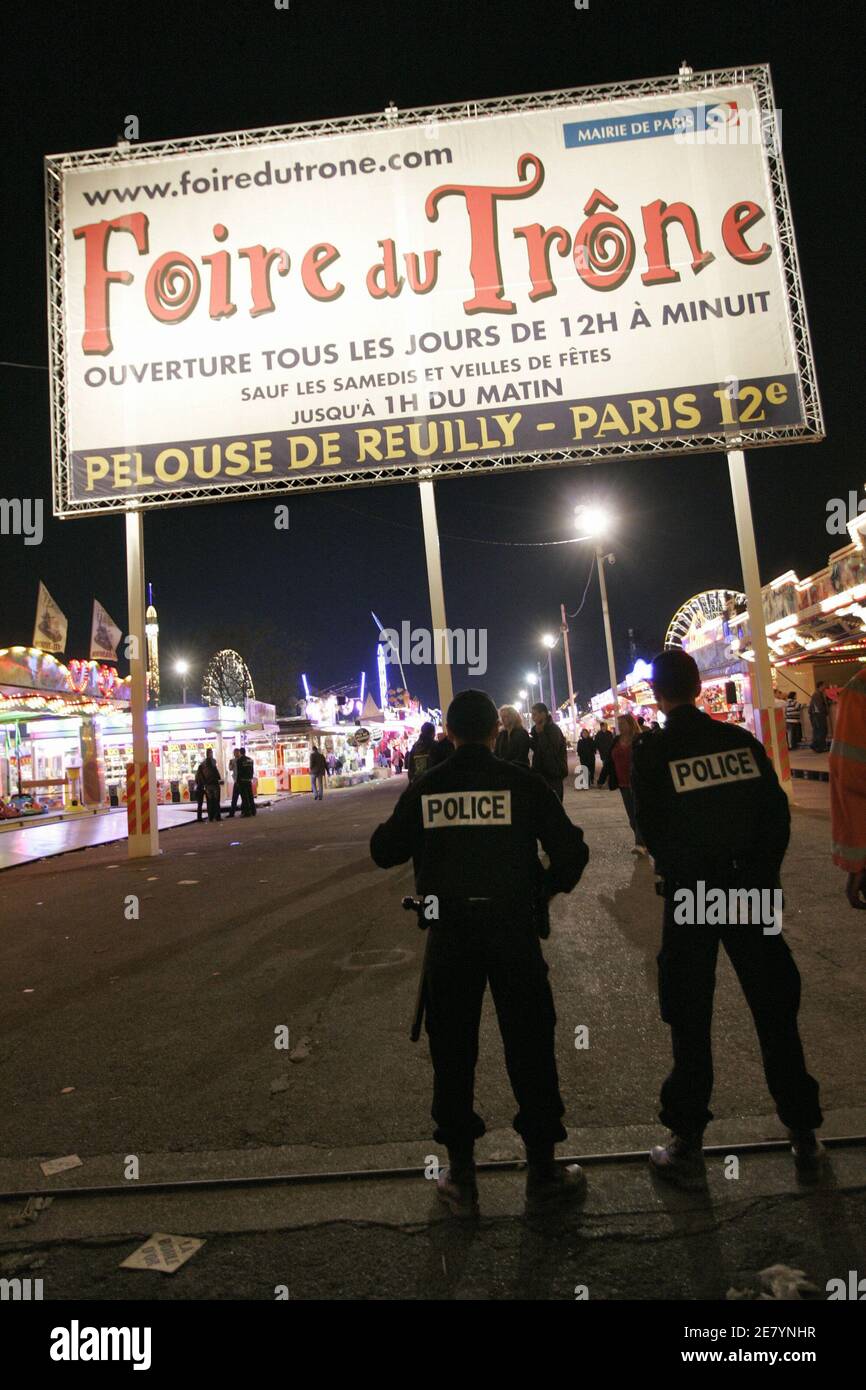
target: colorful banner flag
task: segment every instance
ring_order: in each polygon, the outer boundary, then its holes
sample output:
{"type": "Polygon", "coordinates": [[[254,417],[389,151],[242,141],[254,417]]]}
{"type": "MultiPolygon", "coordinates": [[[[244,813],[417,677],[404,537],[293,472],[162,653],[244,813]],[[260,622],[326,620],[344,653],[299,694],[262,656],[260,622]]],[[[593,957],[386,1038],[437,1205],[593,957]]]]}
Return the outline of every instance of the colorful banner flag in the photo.
{"type": "Polygon", "coordinates": [[[40,581],[38,590],[37,607],[32,646],[49,653],[62,653],[65,649],[68,625],[68,620],[51,596],[44,584],[40,581]]]}
{"type": "Polygon", "coordinates": [[[94,599],[90,653],[90,660],[117,662],[117,647],[122,635],[121,629],[117,626],[99,601],[94,599]]]}

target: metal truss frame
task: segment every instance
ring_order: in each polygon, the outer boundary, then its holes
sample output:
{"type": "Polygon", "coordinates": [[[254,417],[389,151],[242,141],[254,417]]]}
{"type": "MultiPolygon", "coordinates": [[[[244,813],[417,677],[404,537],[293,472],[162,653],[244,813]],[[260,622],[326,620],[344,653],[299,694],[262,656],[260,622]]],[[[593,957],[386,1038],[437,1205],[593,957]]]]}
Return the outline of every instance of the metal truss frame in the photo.
{"type": "Polygon", "coordinates": [[[737,448],[821,441],[824,427],[783,162],[774,94],[768,65],[757,65],[611,83],[524,95],[399,110],[392,105],[384,112],[157,142],[119,143],[116,147],[45,156],[49,357],[54,514],[60,518],[247,498],[465,476],[469,474],[549,468],[599,462],[606,459],[717,452],[737,448]],[[63,286],[63,175],[72,169],[125,166],[149,159],[211,150],[262,147],[299,139],[316,139],[356,131],[423,126],[428,134],[442,124],[567,105],[587,105],[664,93],[685,97],[745,83],[754,88],[760,115],[764,161],[779,241],[803,416],[801,424],[769,429],[740,429],[685,438],[584,445],[575,448],[505,454],[483,459],[442,459],[256,482],[225,483],[192,495],[182,490],[148,494],[135,498],[72,499],[67,423],[66,352],[63,286]]]}

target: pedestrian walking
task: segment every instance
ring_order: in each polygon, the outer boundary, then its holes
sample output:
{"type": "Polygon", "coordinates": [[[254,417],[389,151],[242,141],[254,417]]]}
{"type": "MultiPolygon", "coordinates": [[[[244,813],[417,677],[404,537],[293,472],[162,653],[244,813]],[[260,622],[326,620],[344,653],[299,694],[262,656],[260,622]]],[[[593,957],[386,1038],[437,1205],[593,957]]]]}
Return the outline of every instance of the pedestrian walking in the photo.
{"type": "Polygon", "coordinates": [[[790,691],[786,697],[785,710],[785,720],[787,740],[789,750],[794,750],[799,746],[802,736],[801,706],[795,691],[790,691]]]}
{"type": "Polygon", "coordinates": [[[238,762],[241,756],[241,748],[234,748],[232,757],[229,762],[229,771],[233,780],[229,817],[234,817],[241,794],[241,790],[238,778],[238,762]]]}
{"type": "Polygon", "coordinates": [[[568,775],[568,765],[567,748],[563,734],[551,718],[548,707],[540,702],[533,705],[531,711],[533,729],[530,738],[532,753],[532,771],[540,775],[552,789],[560,801],[563,801],[564,783],[568,775]]]}
{"type": "Polygon", "coordinates": [[[578,738],[576,748],[578,759],[582,767],[586,769],[587,775],[587,783],[590,788],[594,785],[596,762],[596,742],[593,736],[587,729],[583,727],[578,738]]]}
{"type": "MultiPolygon", "coordinates": [[[[217,821],[221,820],[220,801],[220,789],[223,783],[218,767],[215,761],[212,748],[207,748],[205,758],[199,765],[195,773],[196,787],[202,786],[203,796],[206,801],[208,821],[217,821]]],[[[201,801],[196,794],[199,801],[199,810],[198,819],[201,820],[201,801]]]]}
{"type": "Polygon", "coordinates": [[[600,721],[598,730],[595,736],[596,749],[603,767],[613,743],[615,735],[609,728],[605,721],[600,721]]]}
{"type": "Polygon", "coordinates": [[[446,725],[455,753],[403,792],[390,819],[375,829],[370,844],[372,858],[382,869],[414,861],[417,890],[431,914],[423,978],[427,1029],[434,1074],[433,1105],[434,1139],[448,1149],[449,1166],[437,1176],[437,1193],[456,1216],[472,1217],[479,1211],[473,1147],[486,1128],[474,1105],[474,1080],[482,1003],[486,985],[490,984],[518,1111],[513,1123],[527,1150],[527,1209],[540,1212],[566,1198],[583,1196],[586,1181],[578,1165],[563,1169],[554,1162],[554,1145],[566,1138],[554,1051],[555,1010],[538,934],[548,901],[554,894],[573,890],[589,857],[582,835],[541,778],[493,755],[499,713],[486,693],[469,689],[457,695],[447,711],[446,725]],[[550,859],[545,871],[538,859],[537,841],[550,859]]]}
{"type": "Polygon", "coordinates": [[[754,1019],[768,1086],[782,1123],[787,1127],[798,1176],[803,1181],[817,1180],[825,1153],[814,1132],[822,1123],[818,1086],[807,1070],[797,1024],[801,987],[799,972],[781,932],[780,871],[790,832],[790,807],[763,746],[744,728],[716,720],[695,707],[702,683],[696,662],[682,649],[670,649],[654,658],[651,681],[659,709],[666,715],[665,728],[645,734],[634,746],[632,779],[638,823],[655,862],[664,903],[661,951],[657,959],[661,1017],[670,1027],[674,1066],[662,1086],[660,1118],[672,1136],[649,1152],[654,1170],[661,1176],[690,1186],[703,1181],[702,1136],[712,1116],[709,1106],[713,1083],[711,1028],[718,948],[723,945],[736,973],[754,1019]]]}
{"type": "Polygon", "coordinates": [[[325,758],[317,746],[313,745],[310,755],[309,769],[314,796],[314,800],[323,800],[325,779],[328,774],[328,766],[325,758]]]}
{"type": "Polygon", "coordinates": [[[195,796],[197,807],[197,812],[196,819],[200,824],[203,820],[203,810],[206,794],[203,773],[204,761],[202,761],[195,770],[194,776],[195,796]]]}
{"type": "Polygon", "coordinates": [[[833,862],[847,873],[846,895],[851,907],[859,909],[866,908],[866,667],[862,667],[840,692],[836,712],[834,735],[829,757],[832,852],[833,862]]]}
{"type": "Polygon", "coordinates": [[[449,758],[455,751],[454,744],[448,736],[445,730],[440,730],[437,735],[431,755],[431,766],[436,767],[449,758]]]}
{"type": "Polygon", "coordinates": [[[253,761],[249,756],[245,748],[241,748],[238,752],[237,765],[237,774],[241,803],[241,817],[255,816],[257,811],[253,789],[255,770],[253,761]]]}
{"type": "Polygon", "coordinates": [[[410,783],[425,773],[431,766],[431,759],[435,743],[435,725],[430,722],[425,722],[421,727],[418,738],[412,746],[407,759],[407,772],[410,783]]]}
{"type": "Polygon", "coordinates": [[[815,691],[810,699],[808,709],[812,730],[812,736],[811,747],[814,752],[821,753],[827,751],[827,738],[829,719],[829,704],[825,691],[825,684],[824,680],[818,680],[815,691]]]}
{"type": "Polygon", "coordinates": [[[633,745],[642,732],[634,716],[626,714],[617,717],[618,734],[614,737],[602,767],[599,779],[599,787],[607,783],[610,790],[619,790],[634,838],[633,852],[646,857],[648,852],[635,817],[634,797],[631,784],[633,753],[633,745]]]}
{"type": "Polygon", "coordinates": [[[496,740],[495,755],[505,761],[529,768],[531,742],[529,734],[525,728],[519,712],[514,706],[504,705],[498,711],[501,728],[496,740]]]}

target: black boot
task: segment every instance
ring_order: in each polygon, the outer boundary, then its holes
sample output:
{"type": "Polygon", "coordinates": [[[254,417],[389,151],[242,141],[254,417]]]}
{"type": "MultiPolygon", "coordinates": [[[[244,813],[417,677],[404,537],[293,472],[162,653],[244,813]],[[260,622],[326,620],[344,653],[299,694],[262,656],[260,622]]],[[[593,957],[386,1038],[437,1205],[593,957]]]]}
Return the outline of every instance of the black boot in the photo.
{"type": "Polygon", "coordinates": [[[528,1166],[526,1188],[526,1201],[527,1211],[532,1214],[542,1213],[564,1202],[580,1200],[586,1195],[587,1185],[585,1174],[578,1164],[557,1165],[554,1158],[554,1143],[542,1145],[526,1145],[528,1166]]]}
{"type": "Polygon", "coordinates": [[[813,1130],[789,1130],[789,1137],[798,1180],[803,1183],[817,1183],[827,1160],[827,1151],[816,1135],[813,1130]]]}
{"type": "Polygon", "coordinates": [[[672,1134],[666,1145],[653,1146],[649,1153],[650,1166],[659,1176],[680,1186],[694,1188],[706,1185],[706,1173],[702,1149],[702,1132],[688,1135],[672,1134]]]}
{"type": "Polygon", "coordinates": [[[464,1219],[474,1219],[480,1214],[474,1155],[474,1149],[471,1145],[468,1149],[448,1149],[449,1166],[441,1170],[437,1179],[437,1194],[454,1216],[464,1219]]]}

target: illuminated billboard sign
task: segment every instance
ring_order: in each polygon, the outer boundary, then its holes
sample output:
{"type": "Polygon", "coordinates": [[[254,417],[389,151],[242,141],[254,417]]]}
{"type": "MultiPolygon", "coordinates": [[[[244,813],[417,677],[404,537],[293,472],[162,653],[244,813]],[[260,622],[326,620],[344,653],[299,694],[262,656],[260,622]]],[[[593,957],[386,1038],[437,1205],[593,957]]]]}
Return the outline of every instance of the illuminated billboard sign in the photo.
{"type": "Polygon", "coordinates": [[[673,78],[50,157],[46,160],[55,508],[60,515],[256,495],[663,452],[816,439],[822,430],[768,70],[760,67],[696,75],[685,89],[673,78]]]}

